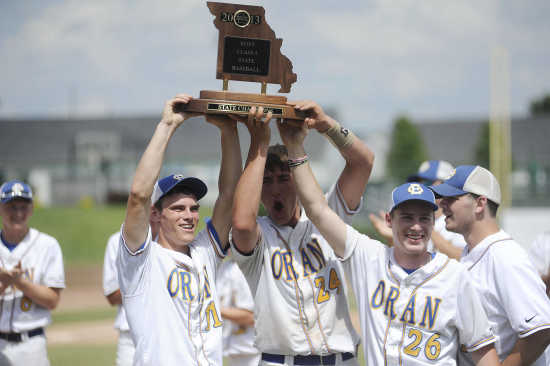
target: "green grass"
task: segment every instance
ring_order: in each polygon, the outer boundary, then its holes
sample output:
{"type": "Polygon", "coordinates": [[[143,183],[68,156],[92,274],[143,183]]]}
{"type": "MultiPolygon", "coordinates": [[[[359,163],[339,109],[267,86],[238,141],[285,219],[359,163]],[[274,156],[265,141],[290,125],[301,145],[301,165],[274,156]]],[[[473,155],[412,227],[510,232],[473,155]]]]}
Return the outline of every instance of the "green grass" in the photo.
{"type": "MultiPolygon", "coordinates": [[[[60,243],[66,265],[93,264],[103,264],[105,246],[110,235],[119,230],[125,215],[125,205],[112,206],[68,207],[61,207],[35,208],[34,212],[29,225],[56,238],[60,243]]],[[[212,215],[212,210],[208,207],[201,207],[200,213],[202,218],[212,215]]],[[[204,227],[204,222],[201,218],[199,225],[199,230],[204,227]]]]}
{"type": "Polygon", "coordinates": [[[116,357],[116,344],[111,345],[63,345],[49,346],[48,351],[50,362],[52,366],[61,366],[72,365],[85,366],[108,365],[114,365],[116,357]]]}
{"type": "Polygon", "coordinates": [[[88,322],[92,321],[109,320],[114,320],[116,316],[117,311],[117,307],[104,307],[106,308],[91,309],[71,311],[55,312],[52,313],[52,320],[55,325],[66,323],[88,322]]]}

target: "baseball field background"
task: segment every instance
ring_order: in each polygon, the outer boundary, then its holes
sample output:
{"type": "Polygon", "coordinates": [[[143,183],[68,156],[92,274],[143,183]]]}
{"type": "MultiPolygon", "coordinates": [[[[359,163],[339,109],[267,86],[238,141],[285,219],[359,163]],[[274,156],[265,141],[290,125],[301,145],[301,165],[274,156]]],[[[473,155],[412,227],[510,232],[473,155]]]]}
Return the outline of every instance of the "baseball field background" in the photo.
{"type": "MultiPolygon", "coordinates": [[[[125,214],[125,206],[95,206],[84,199],[77,207],[63,207],[35,208],[30,224],[37,229],[55,237],[59,242],[63,252],[66,276],[66,288],[62,293],[59,305],[52,313],[53,322],[47,329],[48,349],[50,359],[52,366],[75,365],[83,366],[94,365],[115,365],[117,333],[113,326],[116,313],[116,308],[109,305],[103,294],[102,285],[102,271],[104,252],[108,237],[119,229],[125,214]]],[[[211,208],[201,207],[201,221],[198,229],[201,230],[204,222],[203,218],[211,215],[211,208]]],[[[357,311],[353,311],[354,322],[358,330],[357,311]]]]}

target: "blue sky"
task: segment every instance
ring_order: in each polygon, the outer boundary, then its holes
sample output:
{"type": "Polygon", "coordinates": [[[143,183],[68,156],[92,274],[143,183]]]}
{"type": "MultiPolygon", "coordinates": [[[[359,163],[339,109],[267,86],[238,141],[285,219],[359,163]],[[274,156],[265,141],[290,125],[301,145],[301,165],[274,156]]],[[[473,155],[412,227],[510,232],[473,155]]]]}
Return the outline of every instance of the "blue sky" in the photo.
{"type": "MultiPolygon", "coordinates": [[[[513,116],[527,115],[530,101],[550,91],[550,49],[546,45],[550,37],[550,2],[546,0],[462,1],[421,0],[383,1],[281,1],[240,1],[265,6],[267,20],[283,43],[282,51],[293,63],[299,81],[294,85],[288,99],[313,99],[325,106],[336,108],[343,123],[366,131],[387,130],[396,116],[405,113],[414,119],[487,118],[490,110],[490,66],[493,49],[504,50],[505,57],[500,63],[508,66],[510,111],[513,116]]],[[[1,1],[0,13],[0,118],[50,117],[71,115],[79,117],[148,114],[160,114],[164,100],[181,91],[197,96],[200,90],[220,90],[222,84],[215,77],[218,32],[212,23],[213,19],[203,1],[124,1],[102,0],[86,1],[70,0],[36,1],[1,1]]],[[[231,90],[259,92],[259,84],[230,83],[231,90]]],[[[278,85],[268,87],[268,93],[276,93],[278,85]]]]}

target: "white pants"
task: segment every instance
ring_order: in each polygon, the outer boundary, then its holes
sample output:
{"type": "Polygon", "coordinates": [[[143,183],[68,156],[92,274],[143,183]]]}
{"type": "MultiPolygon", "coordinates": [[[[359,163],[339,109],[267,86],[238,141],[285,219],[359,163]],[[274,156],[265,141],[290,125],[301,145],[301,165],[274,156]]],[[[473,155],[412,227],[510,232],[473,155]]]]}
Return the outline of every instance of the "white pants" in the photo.
{"type": "Polygon", "coordinates": [[[48,366],[50,365],[47,353],[47,344],[45,335],[38,335],[19,342],[9,342],[5,340],[0,340],[0,366],[48,366]]]}
{"type": "Polygon", "coordinates": [[[260,359],[261,354],[252,354],[250,355],[236,355],[228,356],[225,360],[224,365],[227,366],[258,366],[260,359]]]}
{"type": "MultiPolygon", "coordinates": [[[[342,360],[341,355],[342,354],[337,354],[336,357],[335,362],[335,366],[358,366],[358,361],[357,357],[354,357],[345,361],[342,360]]],[[[294,361],[293,356],[285,356],[285,363],[283,364],[270,362],[261,360],[261,357],[259,365],[262,366],[294,366],[294,361]]]]}
{"type": "Polygon", "coordinates": [[[135,347],[129,331],[120,331],[119,336],[117,349],[116,366],[133,366],[133,360],[135,352],[135,347]]]}

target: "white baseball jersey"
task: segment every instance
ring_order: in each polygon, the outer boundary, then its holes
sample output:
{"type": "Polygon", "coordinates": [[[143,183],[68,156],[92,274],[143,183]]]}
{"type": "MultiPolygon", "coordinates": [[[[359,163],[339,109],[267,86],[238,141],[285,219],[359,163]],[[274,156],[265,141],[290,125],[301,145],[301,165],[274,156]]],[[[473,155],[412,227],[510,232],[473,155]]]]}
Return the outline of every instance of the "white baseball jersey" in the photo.
{"type": "MultiPolygon", "coordinates": [[[[546,295],[544,284],[536,272],[527,255],[526,251],[505,232],[501,231],[485,238],[470,251],[465,247],[461,261],[468,269],[475,280],[496,337],[495,347],[501,361],[509,355],[518,338],[523,338],[543,329],[550,328],[550,301],[546,295]]],[[[539,362],[534,364],[544,365],[544,356],[539,362]]]]}
{"type": "Polygon", "coordinates": [[[550,271],[550,231],[544,233],[537,236],[531,245],[528,252],[530,258],[532,263],[539,274],[546,276],[550,271]]]}
{"type": "MultiPolygon", "coordinates": [[[[235,262],[231,260],[226,260],[221,264],[217,277],[217,287],[220,298],[220,305],[222,308],[227,307],[236,308],[254,311],[254,302],[245,278],[241,271],[235,262]]],[[[228,357],[248,355],[252,357],[256,358],[256,366],[259,352],[254,345],[254,327],[243,327],[228,320],[224,320],[223,331],[223,356],[228,357]]]]}
{"type": "MultiPolygon", "coordinates": [[[[346,284],[342,267],[332,249],[307,217],[303,208],[301,216],[295,227],[277,225],[267,217],[257,218],[261,229],[261,237],[257,246],[252,254],[247,256],[240,254],[232,242],[232,253],[247,280],[254,298],[255,304],[256,345],[261,352],[284,355],[321,355],[344,352],[355,353],[360,340],[352,325],[349,313],[346,292],[346,284]]],[[[351,211],[346,205],[338,188],[333,187],[327,196],[329,206],[346,221],[350,222],[353,214],[359,210],[351,211]]]]}
{"type": "MultiPolygon", "coordinates": [[[[547,276],[550,272],[550,230],[537,236],[531,245],[528,251],[528,254],[535,268],[540,276],[547,276]]],[[[550,347],[549,345],[544,353],[541,357],[545,357],[546,365],[550,364],[550,347]]],[[[548,287],[547,289],[546,289],[548,294],[548,287]]]]}
{"type": "MultiPolygon", "coordinates": [[[[52,237],[35,229],[31,228],[23,240],[17,245],[13,251],[9,251],[4,245],[0,244],[0,265],[7,270],[11,270],[20,262],[25,277],[33,283],[55,288],[65,288],[65,278],[62,254],[58,241],[52,237]]],[[[25,296],[22,291],[10,285],[0,297],[0,332],[25,332],[37,328],[46,326],[51,323],[50,310],[35,303],[25,296]]]]}
{"type": "Polygon", "coordinates": [[[117,264],[120,288],[123,295],[123,302],[133,339],[136,346],[135,365],[222,365],[222,321],[215,281],[218,266],[225,255],[215,233],[210,231],[207,226],[189,245],[190,255],[167,249],[152,240],[150,229],[144,246],[134,253],[126,247],[122,234],[117,264]]]}
{"type": "Polygon", "coordinates": [[[470,353],[495,341],[488,320],[472,280],[464,266],[440,253],[435,253],[429,262],[410,274],[404,271],[396,262],[393,249],[358,232],[348,224],[345,254],[342,259],[357,299],[364,345],[365,360],[367,365],[457,365],[457,352],[462,344],[470,353]]]}
{"type": "MultiPolygon", "coordinates": [[[[442,215],[435,220],[433,229],[441,235],[445,240],[449,241],[452,245],[457,247],[463,249],[467,244],[464,239],[463,235],[446,230],[445,217],[446,216],[442,215]]],[[[428,251],[434,252],[435,248],[432,240],[430,239],[428,246],[428,251]]]]}
{"type": "MultiPolygon", "coordinates": [[[[133,361],[135,353],[135,346],[131,337],[128,324],[123,306],[117,304],[117,314],[115,320],[114,327],[119,331],[119,335],[117,349],[116,365],[119,366],[133,365],[133,361]]],[[[105,296],[109,295],[118,290],[119,290],[118,277],[116,262],[120,245],[120,231],[111,235],[108,240],[104,258],[103,275],[103,288],[105,296]]]]}
{"type": "MultiPolygon", "coordinates": [[[[120,244],[120,232],[112,234],[108,240],[104,258],[103,275],[103,285],[104,295],[106,296],[111,294],[117,290],[119,290],[118,275],[116,264],[116,260],[120,244]]],[[[120,331],[129,331],[129,326],[126,317],[124,307],[118,305],[117,315],[115,320],[114,327],[120,331]]]]}

